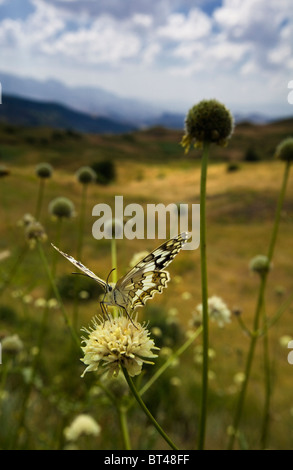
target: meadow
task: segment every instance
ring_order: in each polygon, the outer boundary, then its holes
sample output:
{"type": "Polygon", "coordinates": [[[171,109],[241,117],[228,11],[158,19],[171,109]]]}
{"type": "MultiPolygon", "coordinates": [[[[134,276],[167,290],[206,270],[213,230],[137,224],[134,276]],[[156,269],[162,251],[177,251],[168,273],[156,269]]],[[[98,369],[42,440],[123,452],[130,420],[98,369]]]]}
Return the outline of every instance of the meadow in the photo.
{"type": "MultiPolygon", "coordinates": [[[[115,195],[123,195],[125,204],[135,202],[144,206],[149,203],[199,203],[200,172],[201,168],[200,151],[194,149],[186,156],[180,144],[183,132],[157,128],[121,135],[85,135],[70,131],[45,128],[23,128],[0,124],[0,195],[1,199],[0,248],[0,339],[1,343],[0,388],[0,449],[169,449],[167,445],[135,402],[123,377],[108,379],[106,374],[92,372],[80,377],[85,367],[80,360],[82,353],[73,340],[72,329],[79,340],[83,334],[80,328],[89,326],[93,317],[100,313],[98,298],[101,293],[90,279],[72,276],[72,265],[52,249],[51,242],[73,256],[82,253],[82,262],[103,279],[107,278],[113,264],[113,247],[110,240],[95,240],[92,235],[93,205],[102,202],[113,206],[115,195]],[[86,194],[76,175],[79,168],[110,160],[115,171],[112,181],[87,184],[86,194]],[[22,222],[25,214],[37,215],[48,237],[41,247],[29,245],[22,222]],[[74,215],[61,221],[48,212],[48,207],[55,197],[66,197],[74,204],[74,215]],[[72,436],[72,422],[80,415],[90,416],[97,424],[81,435],[72,436]],[[43,161],[52,165],[53,173],[44,183],[41,204],[39,198],[41,183],[35,167],[43,161]]],[[[273,158],[276,147],[285,137],[292,136],[292,119],[259,126],[246,123],[237,126],[227,148],[212,147],[207,182],[207,245],[209,297],[218,295],[231,311],[231,320],[222,327],[210,320],[209,380],[206,449],[226,449],[243,380],[243,375],[252,335],[259,333],[241,419],[233,448],[254,449],[291,449],[293,445],[292,365],[288,361],[288,343],[293,337],[292,317],[293,313],[293,176],[291,171],[282,208],[276,247],[265,293],[265,319],[273,325],[266,330],[266,324],[262,324],[263,331],[253,332],[253,324],[260,282],[259,276],[249,268],[250,260],[258,255],[266,255],[273,226],[284,170],[284,163],[273,158]]],[[[141,374],[132,379],[140,390],[169,359],[168,367],[143,394],[143,399],[157,420],[180,449],[195,449],[197,445],[200,407],[202,357],[202,340],[198,325],[193,323],[193,315],[201,301],[200,250],[180,252],[168,268],[172,279],[161,295],[157,295],[138,311],[138,320],[147,322],[153,341],[161,349],[153,365],[144,365],[141,374]],[[199,334],[184,352],[171,357],[198,328],[199,334]]],[[[116,240],[117,269],[118,277],[126,272],[134,255],[143,251],[150,251],[158,245],[158,240],[124,240],[116,240]]]]}

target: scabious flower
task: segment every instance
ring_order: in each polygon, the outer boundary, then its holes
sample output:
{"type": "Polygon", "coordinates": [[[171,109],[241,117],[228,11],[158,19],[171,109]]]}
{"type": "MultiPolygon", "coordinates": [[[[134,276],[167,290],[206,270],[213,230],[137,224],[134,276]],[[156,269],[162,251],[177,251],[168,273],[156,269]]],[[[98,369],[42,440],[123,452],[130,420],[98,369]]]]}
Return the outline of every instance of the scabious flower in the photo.
{"type": "Polygon", "coordinates": [[[0,178],[3,177],[7,176],[11,173],[10,172],[9,168],[5,165],[1,164],[0,167],[0,178]]]}
{"type": "Polygon", "coordinates": [[[3,352],[4,351],[12,354],[16,354],[20,352],[23,348],[23,343],[17,334],[15,334],[10,336],[4,337],[4,338],[1,342],[3,352]]]}
{"type": "Polygon", "coordinates": [[[275,156],[281,160],[289,162],[293,162],[293,137],[289,137],[280,142],[276,149],[275,156]]]}
{"type": "Polygon", "coordinates": [[[37,242],[42,242],[42,243],[47,241],[47,235],[44,228],[40,222],[34,220],[30,223],[26,225],[25,230],[25,235],[31,249],[33,249],[35,246],[37,242]]]}
{"type": "Polygon", "coordinates": [[[90,416],[86,414],[81,414],[75,418],[70,425],[64,429],[64,433],[66,440],[71,441],[76,441],[82,435],[92,436],[96,436],[100,434],[101,428],[99,424],[90,416]]]}
{"type": "Polygon", "coordinates": [[[76,177],[79,182],[84,185],[95,182],[97,178],[97,174],[96,173],[91,167],[85,166],[83,167],[81,167],[76,173],[76,177]]]}
{"type": "Polygon", "coordinates": [[[250,261],[249,266],[251,270],[257,273],[261,276],[262,276],[269,271],[271,267],[267,256],[263,255],[257,255],[250,261]]]}
{"type": "MultiPolygon", "coordinates": [[[[216,321],[220,327],[223,327],[225,324],[230,322],[231,317],[231,313],[229,309],[222,299],[216,296],[213,296],[208,299],[208,314],[212,321],[216,321]]],[[[194,323],[197,324],[201,322],[202,316],[202,304],[199,304],[196,308],[194,314],[194,323]]]]}
{"type": "Polygon", "coordinates": [[[42,179],[47,179],[51,177],[53,172],[53,167],[48,163],[41,163],[37,165],[35,171],[37,176],[42,179]]]}
{"type": "Polygon", "coordinates": [[[65,218],[70,218],[74,216],[75,214],[75,209],[74,205],[71,200],[65,197],[57,197],[50,202],[49,207],[49,213],[55,217],[60,219],[65,218]]]}
{"type": "Polygon", "coordinates": [[[98,370],[100,365],[108,371],[108,377],[117,376],[122,365],[131,376],[138,375],[141,371],[143,363],[154,364],[147,359],[156,357],[158,356],[151,351],[160,348],[155,347],[153,340],[149,338],[149,332],[144,325],[142,325],[133,319],[132,322],[128,317],[120,315],[114,318],[110,314],[108,319],[98,318],[94,318],[92,327],[89,330],[85,328],[83,330],[88,334],[88,338],[83,338],[84,345],[82,348],[85,356],[81,359],[87,366],[81,377],[87,372],[98,370]]]}
{"type": "Polygon", "coordinates": [[[226,146],[234,130],[234,120],[229,110],[222,104],[214,99],[209,100],[203,100],[188,111],[185,121],[185,134],[180,144],[185,148],[185,152],[187,154],[192,143],[196,147],[201,148],[204,142],[213,143],[222,146],[226,146]]]}

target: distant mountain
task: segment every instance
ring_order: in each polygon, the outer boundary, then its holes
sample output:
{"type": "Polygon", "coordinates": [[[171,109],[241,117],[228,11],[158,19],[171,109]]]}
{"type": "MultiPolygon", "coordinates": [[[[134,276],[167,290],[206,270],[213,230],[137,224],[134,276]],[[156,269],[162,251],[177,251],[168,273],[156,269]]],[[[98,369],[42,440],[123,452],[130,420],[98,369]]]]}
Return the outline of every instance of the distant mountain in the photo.
{"type": "Polygon", "coordinates": [[[0,106],[0,121],[12,124],[26,126],[41,126],[50,127],[58,129],[69,129],[81,132],[90,133],[123,133],[132,131],[136,129],[133,125],[109,119],[105,117],[94,117],[84,113],[76,111],[56,103],[49,103],[23,98],[8,95],[4,94],[2,98],[2,103],[0,106]]]}
{"type": "MultiPolygon", "coordinates": [[[[0,104],[0,117],[16,122],[24,121],[34,125],[45,124],[60,127],[69,127],[86,132],[126,132],[133,129],[157,126],[163,126],[167,128],[183,130],[184,126],[185,114],[173,113],[140,100],[124,98],[98,87],[70,87],[56,80],[47,80],[43,81],[29,78],[24,78],[0,72],[0,82],[2,86],[2,92],[6,98],[6,104],[12,105],[12,97],[14,97],[14,118],[12,114],[12,107],[10,111],[0,104]],[[21,108],[21,102],[15,102],[16,98],[26,100],[30,103],[27,109],[21,108]],[[41,111],[42,106],[46,106],[46,112],[41,111]]],[[[237,124],[241,122],[250,122],[256,124],[263,124],[276,120],[257,113],[243,114],[235,113],[234,117],[237,124]]]]}
{"type": "Polygon", "coordinates": [[[24,78],[0,72],[0,79],[3,94],[46,102],[58,103],[76,111],[95,116],[107,118],[117,121],[130,123],[137,127],[144,127],[150,120],[158,118],[163,110],[158,109],[146,102],[133,99],[123,98],[113,93],[111,93],[99,87],[70,87],[56,80],[50,80],[42,81],[29,78],[24,78]]]}

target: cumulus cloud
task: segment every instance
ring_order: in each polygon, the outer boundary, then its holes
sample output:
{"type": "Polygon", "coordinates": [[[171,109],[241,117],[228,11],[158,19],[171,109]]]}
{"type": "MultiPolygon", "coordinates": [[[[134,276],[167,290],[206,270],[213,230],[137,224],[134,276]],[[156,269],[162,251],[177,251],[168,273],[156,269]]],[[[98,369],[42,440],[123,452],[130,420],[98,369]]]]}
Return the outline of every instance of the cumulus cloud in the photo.
{"type": "MultiPolygon", "coordinates": [[[[233,79],[244,77],[245,83],[266,80],[271,83],[279,77],[283,80],[292,73],[293,15],[291,0],[198,0],[123,0],[27,0],[34,9],[27,10],[26,16],[16,18],[12,16],[0,19],[0,60],[15,70],[19,64],[41,64],[43,73],[51,76],[58,69],[58,76],[71,76],[74,70],[76,78],[81,69],[89,73],[83,73],[82,79],[99,70],[101,78],[105,66],[107,71],[116,70],[111,80],[120,86],[119,77],[128,77],[130,91],[134,90],[133,77],[153,77],[154,83],[164,88],[164,80],[174,76],[193,86],[193,80],[200,79],[203,84],[207,76],[221,77],[223,87],[233,79]]],[[[111,77],[105,74],[105,83],[111,77]]]]}

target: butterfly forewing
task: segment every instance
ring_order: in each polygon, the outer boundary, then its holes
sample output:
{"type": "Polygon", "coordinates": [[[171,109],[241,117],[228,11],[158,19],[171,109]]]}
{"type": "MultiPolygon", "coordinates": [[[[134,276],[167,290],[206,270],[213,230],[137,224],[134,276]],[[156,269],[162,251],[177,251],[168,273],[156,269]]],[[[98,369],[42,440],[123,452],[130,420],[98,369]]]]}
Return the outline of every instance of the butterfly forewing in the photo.
{"type": "Polygon", "coordinates": [[[104,287],[105,291],[111,292],[111,296],[103,303],[107,305],[112,305],[120,307],[126,310],[127,314],[132,313],[135,308],[144,305],[148,299],[153,297],[155,293],[161,293],[170,279],[169,273],[164,270],[171,262],[181,249],[188,239],[188,233],[184,232],[179,235],[165,242],[137,263],[126,275],[119,279],[116,285],[113,289],[104,281],[97,276],[80,262],[76,260],[71,256],[63,252],[58,248],[52,244],[53,247],[86,275],[93,279],[104,287]]]}
{"type": "Polygon", "coordinates": [[[90,270],[86,267],[79,261],[76,260],[71,256],[65,253],[58,248],[54,245],[52,244],[53,247],[68,260],[75,266],[79,269],[86,275],[94,280],[105,288],[107,287],[107,283],[97,276],[90,270]]]}
{"type": "Polygon", "coordinates": [[[116,289],[122,294],[128,306],[124,307],[128,310],[133,310],[139,306],[143,306],[148,299],[153,297],[155,293],[161,293],[164,287],[166,287],[170,277],[168,272],[164,270],[171,262],[181,249],[188,239],[188,234],[185,232],[165,242],[137,263],[126,275],[119,279],[116,285],[116,289]]]}

